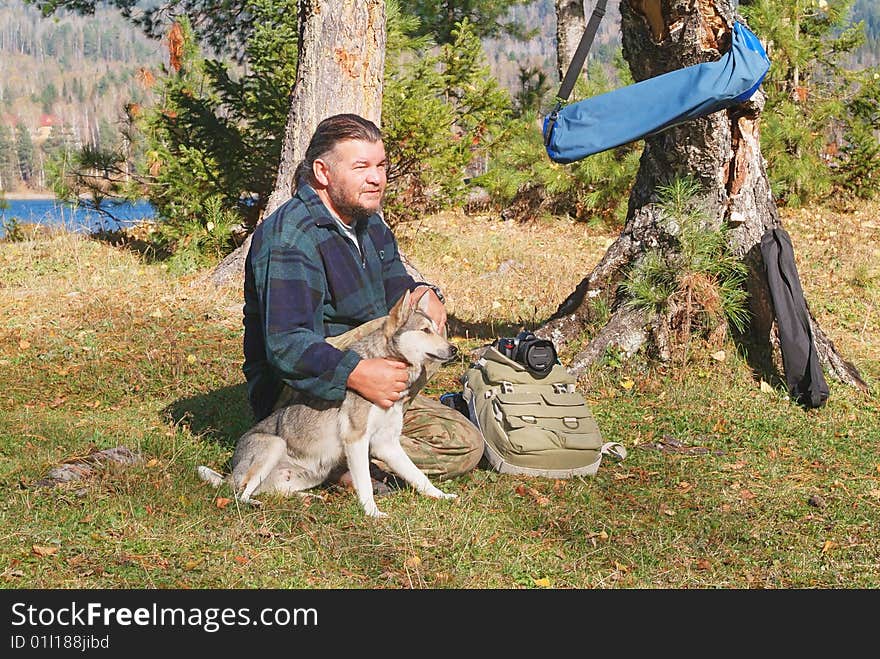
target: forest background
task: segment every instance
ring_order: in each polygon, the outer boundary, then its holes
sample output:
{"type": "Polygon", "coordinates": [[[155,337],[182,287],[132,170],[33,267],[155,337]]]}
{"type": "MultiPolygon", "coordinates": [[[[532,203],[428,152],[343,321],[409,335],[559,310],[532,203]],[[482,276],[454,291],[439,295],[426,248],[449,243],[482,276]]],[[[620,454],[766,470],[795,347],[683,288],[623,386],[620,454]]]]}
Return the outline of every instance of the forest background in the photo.
{"type": "MultiPolygon", "coordinates": [[[[144,110],[162,105],[161,111],[174,111],[174,84],[179,92],[188,84],[173,81],[186,75],[170,65],[167,21],[152,40],[112,7],[97,5],[94,15],[81,15],[62,9],[44,18],[38,7],[20,0],[0,1],[0,190],[8,195],[53,194],[68,196],[100,186],[64,181],[71,169],[110,164],[106,177],[149,184],[148,173],[157,169],[163,156],[179,156],[185,148],[207,149],[210,145],[172,143],[170,154],[157,154],[144,134],[144,110]],[[92,157],[75,164],[71,155],[85,149],[92,157]]],[[[501,16],[512,29],[502,30],[476,25],[469,35],[459,36],[458,50],[480,46],[464,76],[480,75],[483,64],[500,91],[510,99],[494,97],[494,106],[471,118],[484,128],[506,112],[521,116],[532,111],[546,111],[556,86],[555,15],[552,0],[520,3],[493,3],[513,5],[501,16]]],[[[215,97],[192,111],[213,112],[221,121],[230,118],[246,123],[268,123],[257,138],[265,144],[273,140],[264,133],[279,132],[287,106],[281,101],[275,116],[254,117],[252,107],[222,108],[222,83],[210,81],[220,70],[205,67],[212,60],[224,63],[226,75],[245,86],[268,79],[261,62],[282,60],[281,76],[295,67],[295,46],[256,34],[250,47],[216,48],[206,43],[190,53],[192,67],[203,67],[200,74],[189,73],[189,85],[214,86],[202,98],[215,97]]],[[[842,18],[826,32],[838,35],[861,20],[864,39],[833,55],[837,65],[848,71],[862,71],[880,63],[880,6],[870,0],[836,3],[845,7],[842,18]]],[[[612,1],[589,60],[597,69],[577,90],[583,97],[628,82],[621,65],[618,10],[612,1]]],[[[422,15],[422,26],[404,15],[394,21],[401,38],[393,42],[388,75],[407,84],[403,62],[450,37],[455,25],[438,27],[422,15]]],[[[258,173],[230,175],[218,206],[244,213],[245,224],[253,224],[255,207],[237,207],[235,197],[265,195],[265,186],[271,186],[274,163],[268,163],[258,173]]],[[[512,203],[531,168],[521,167],[522,177],[482,180],[496,202],[512,203]]],[[[782,185],[773,191],[795,206],[816,193],[827,195],[833,188],[828,182],[799,189],[797,185],[782,185]]],[[[756,10],[752,19],[759,31],[767,21],[767,39],[798,3],[779,3],[774,16],[756,10]]],[[[295,38],[295,18],[280,24],[272,2],[254,3],[254,13],[272,27],[286,28],[295,38]]],[[[811,98],[796,109],[811,115],[820,123],[829,110],[803,73],[811,98]]],[[[816,82],[829,75],[819,51],[799,55],[803,71],[813,68],[816,82]]],[[[621,187],[634,171],[636,156],[630,156],[616,184],[610,186],[609,198],[624,197],[621,187]]],[[[791,125],[782,127],[781,149],[799,155],[801,150],[791,125]]],[[[523,131],[508,130],[491,147],[515,150],[523,131]]],[[[622,213],[622,208],[607,199],[586,201],[591,211],[622,213]]],[[[571,194],[540,201],[550,210],[571,207],[571,194]]],[[[471,153],[469,174],[482,173],[489,144],[482,154],[471,153]]],[[[213,191],[202,191],[191,204],[203,214],[213,191]]],[[[142,185],[113,193],[150,198],[142,185]]],[[[594,169],[606,169],[626,160],[621,155],[598,163],[594,169]]],[[[153,120],[153,145],[169,142],[153,120]]],[[[830,125],[821,147],[830,141],[843,142],[830,125]]],[[[407,159],[431,156],[429,144],[422,151],[403,154],[407,159]]],[[[462,201],[461,195],[447,194],[435,206],[462,201]]],[[[777,178],[798,179],[802,172],[777,172],[777,178]]],[[[271,92],[285,91],[277,78],[268,82],[271,92]]],[[[799,10],[805,17],[816,11],[808,1],[799,10]]],[[[398,114],[409,109],[388,104],[388,111],[398,114]]],[[[774,139],[772,127],[765,130],[765,142],[774,139]]],[[[411,207],[413,199],[400,200],[399,208],[411,207]]],[[[763,146],[773,164],[774,147],[763,146]]],[[[535,211],[533,199],[524,212],[535,211]]],[[[781,117],[791,108],[778,107],[781,117]]],[[[792,77],[786,70],[777,79],[792,77]]],[[[803,171],[815,163],[806,160],[803,171]]]]}

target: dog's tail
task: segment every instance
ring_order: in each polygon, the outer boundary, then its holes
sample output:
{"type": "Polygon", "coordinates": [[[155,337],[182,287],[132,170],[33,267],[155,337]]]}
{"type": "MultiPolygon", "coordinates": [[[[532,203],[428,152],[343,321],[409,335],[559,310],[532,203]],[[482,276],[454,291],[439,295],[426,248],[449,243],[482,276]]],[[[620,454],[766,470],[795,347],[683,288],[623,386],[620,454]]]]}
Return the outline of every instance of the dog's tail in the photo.
{"type": "Polygon", "coordinates": [[[221,474],[205,466],[197,466],[197,473],[201,479],[216,487],[218,487],[224,483],[225,479],[221,474]]]}

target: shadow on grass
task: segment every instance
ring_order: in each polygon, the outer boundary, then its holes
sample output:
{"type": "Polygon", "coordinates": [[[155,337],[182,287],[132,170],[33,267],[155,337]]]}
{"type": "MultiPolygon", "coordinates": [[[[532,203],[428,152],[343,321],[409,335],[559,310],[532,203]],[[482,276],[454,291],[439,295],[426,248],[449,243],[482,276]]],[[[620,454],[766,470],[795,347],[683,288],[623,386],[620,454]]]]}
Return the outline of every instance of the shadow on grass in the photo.
{"type": "Polygon", "coordinates": [[[470,322],[460,320],[451,314],[447,319],[447,330],[450,337],[486,340],[486,342],[491,342],[500,337],[514,337],[523,329],[533,330],[540,326],[541,322],[528,326],[510,321],[492,322],[494,321],[470,322]]]}
{"type": "Polygon", "coordinates": [[[193,434],[226,447],[233,448],[239,437],[253,425],[253,416],[248,402],[246,384],[239,384],[226,387],[202,394],[177,400],[162,410],[162,416],[178,425],[187,427],[193,434]]]}

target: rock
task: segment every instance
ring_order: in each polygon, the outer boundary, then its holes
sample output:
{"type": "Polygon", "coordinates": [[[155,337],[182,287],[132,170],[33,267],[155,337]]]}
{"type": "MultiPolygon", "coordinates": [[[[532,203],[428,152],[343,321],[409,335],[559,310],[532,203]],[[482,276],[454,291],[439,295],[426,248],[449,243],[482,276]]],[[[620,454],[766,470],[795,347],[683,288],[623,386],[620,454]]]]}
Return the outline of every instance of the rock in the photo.
{"type": "Polygon", "coordinates": [[[54,487],[59,484],[82,479],[89,477],[97,470],[104,468],[109,463],[124,465],[130,465],[142,461],[142,457],[123,446],[118,446],[113,448],[94,451],[85,456],[67,459],[61,464],[51,469],[47,476],[34,483],[34,487],[54,487]]]}

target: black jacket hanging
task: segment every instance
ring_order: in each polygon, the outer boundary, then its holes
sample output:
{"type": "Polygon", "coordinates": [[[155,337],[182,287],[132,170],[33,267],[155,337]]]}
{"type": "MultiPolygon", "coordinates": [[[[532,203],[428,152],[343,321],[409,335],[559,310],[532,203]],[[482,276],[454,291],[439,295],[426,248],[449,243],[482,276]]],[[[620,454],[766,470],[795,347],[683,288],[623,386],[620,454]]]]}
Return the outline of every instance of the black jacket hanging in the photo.
{"type": "Polygon", "coordinates": [[[809,315],[795,264],[792,244],[789,236],[783,228],[769,229],[761,238],[761,251],[776,317],[786,382],[791,396],[800,404],[815,408],[823,406],[829,395],[829,390],[820,365],[810,325],[809,315]]]}

